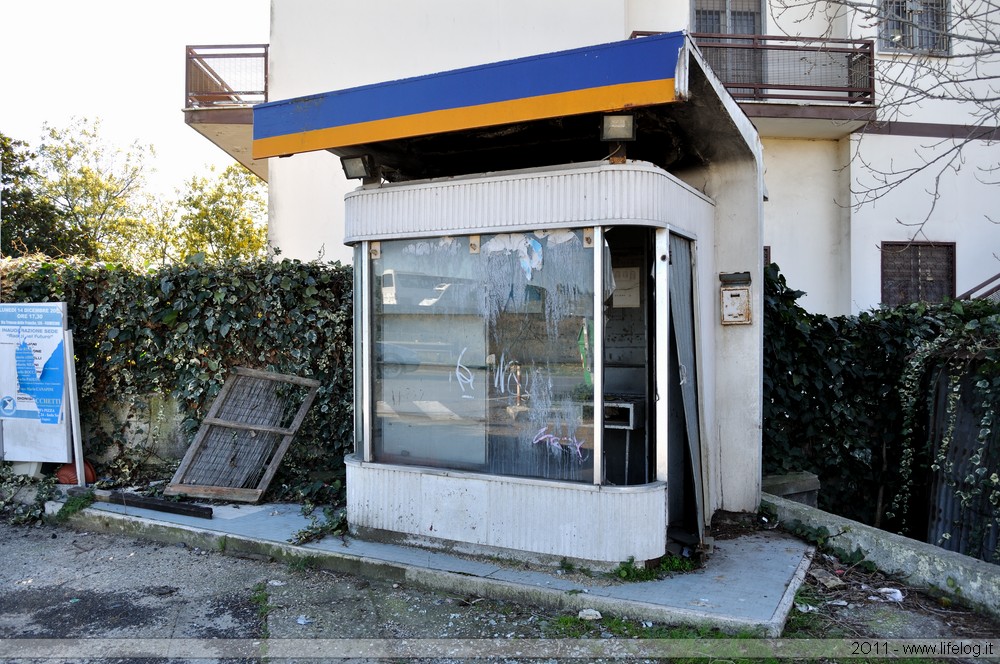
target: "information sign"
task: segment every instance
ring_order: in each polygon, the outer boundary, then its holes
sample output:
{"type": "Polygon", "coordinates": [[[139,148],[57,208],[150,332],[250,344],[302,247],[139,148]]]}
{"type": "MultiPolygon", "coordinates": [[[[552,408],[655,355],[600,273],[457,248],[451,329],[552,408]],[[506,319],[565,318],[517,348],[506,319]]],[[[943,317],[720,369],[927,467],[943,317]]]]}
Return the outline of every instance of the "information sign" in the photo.
{"type": "Polygon", "coordinates": [[[0,426],[2,430],[2,458],[9,461],[64,462],[71,461],[66,385],[66,363],[64,340],[67,320],[65,303],[0,304],[0,426]]]}

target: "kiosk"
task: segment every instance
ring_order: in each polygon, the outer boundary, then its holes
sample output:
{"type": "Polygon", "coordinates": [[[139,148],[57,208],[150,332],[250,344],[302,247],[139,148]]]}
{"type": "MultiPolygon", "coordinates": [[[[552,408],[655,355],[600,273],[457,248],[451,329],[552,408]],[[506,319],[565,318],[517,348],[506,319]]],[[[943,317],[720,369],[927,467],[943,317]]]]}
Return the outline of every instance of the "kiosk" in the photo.
{"type": "Polygon", "coordinates": [[[347,459],[348,522],[356,534],[480,553],[611,565],[631,558],[639,563],[659,559],[676,543],[703,545],[713,512],[754,510],[760,491],[762,184],[760,146],[752,126],[707,68],[686,34],[671,33],[264,104],[254,109],[254,158],[325,149],[341,156],[347,174],[364,182],[346,197],[345,242],[355,247],[355,453],[347,459]]]}

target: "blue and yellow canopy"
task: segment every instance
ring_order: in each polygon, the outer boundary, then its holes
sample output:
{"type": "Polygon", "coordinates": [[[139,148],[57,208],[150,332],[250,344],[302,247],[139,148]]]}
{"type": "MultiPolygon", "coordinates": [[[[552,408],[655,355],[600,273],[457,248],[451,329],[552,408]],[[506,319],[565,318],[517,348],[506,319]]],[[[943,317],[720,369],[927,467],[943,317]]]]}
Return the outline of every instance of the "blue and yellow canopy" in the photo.
{"type": "Polygon", "coordinates": [[[660,35],[542,55],[257,105],[254,109],[253,157],[257,159],[320,150],[330,150],[399,139],[598,112],[606,112],[676,102],[674,83],[679,54],[685,43],[684,33],[668,33],[660,35]]]}

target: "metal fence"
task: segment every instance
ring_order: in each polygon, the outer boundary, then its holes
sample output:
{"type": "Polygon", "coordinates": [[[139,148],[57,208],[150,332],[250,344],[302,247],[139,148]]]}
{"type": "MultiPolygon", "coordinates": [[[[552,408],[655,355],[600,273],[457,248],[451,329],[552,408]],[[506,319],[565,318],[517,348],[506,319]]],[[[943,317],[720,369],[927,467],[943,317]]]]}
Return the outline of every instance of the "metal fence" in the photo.
{"type": "Polygon", "coordinates": [[[264,44],[246,45],[203,45],[186,47],[186,88],[185,108],[244,107],[267,101],[268,61],[268,45],[264,44]]]}
{"type": "Polygon", "coordinates": [[[870,106],[875,104],[874,65],[874,41],[868,40],[825,39],[755,35],[742,35],[698,33],[692,35],[709,65],[736,100],[769,102],[798,101],[870,106]]]}
{"type": "Polygon", "coordinates": [[[983,413],[975,404],[974,374],[970,371],[960,378],[957,386],[950,385],[948,372],[942,371],[933,387],[934,392],[929,420],[929,431],[932,454],[944,456],[940,467],[931,473],[927,541],[943,548],[991,562],[1000,562],[1000,521],[990,497],[995,489],[990,477],[1000,469],[1000,431],[995,428],[986,435],[985,445],[981,440],[983,413]],[[956,388],[959,394],[954,420],[948,414],[948,395],[956,388]],[[940,450],[945,439],[949,441],[945,451],[940,450]],[[963,500],[958,493],[968,496],[963,500]]]}

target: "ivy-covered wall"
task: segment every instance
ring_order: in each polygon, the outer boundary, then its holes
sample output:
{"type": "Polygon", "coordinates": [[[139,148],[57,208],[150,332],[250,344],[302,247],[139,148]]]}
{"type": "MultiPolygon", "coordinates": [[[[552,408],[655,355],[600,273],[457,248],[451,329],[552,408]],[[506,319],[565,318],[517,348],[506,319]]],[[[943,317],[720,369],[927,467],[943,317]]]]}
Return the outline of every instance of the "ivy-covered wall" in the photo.
{"type": "Polygon", "coordinates": [[[102,472],[124,482],[138,475],[141,466],[155,465],[155,451],[137,443],[136,427],[153,426],[165,396],[177,402],[182,432],[189,443],[232,367],[242,366],[319,379],[320,392],[271,485],[268,497],[332,502],[340,488],[342,457],[352,444],[352,270],[339,264],[259,261],[170,267],[143,274],[117,266],[75,261],[32,259],[4,260],[0,277],[3,302],[66,301],[73,332],[86,458],[106,459],[102,472]]]}
{"type": "Polygon", "coordinates": [[[821,480],[820,507],[846,517],[922,539],[926,536],[929,493],[934,474],[943,469],[956,502],[969,509],[981,503],[994,524],[1000,514],[1000,440],[992,428],[1000,398],[1000,305],[986,301],[962,301],[935,305],[917,304],[865,312],[857,316],[830,317],[808,313],[795,301],[804,293],[790,289],[774,264],[765,270],[764,377],[764,474],[805,470],[817,474],[821,480]],[[949,456],[955,422],[963,413],[977,422],[964,446],[970,452],[971,464],[956,477],[957,466],[949,456]],[[938,398],[941,383],[954,386],[950,400],[938,398]]]}

